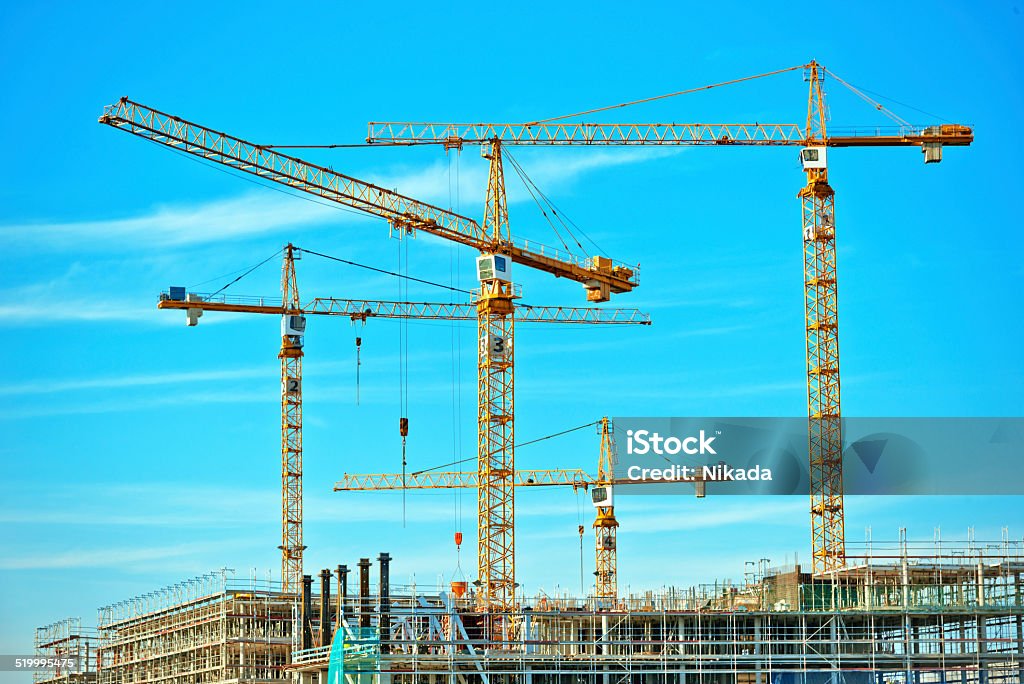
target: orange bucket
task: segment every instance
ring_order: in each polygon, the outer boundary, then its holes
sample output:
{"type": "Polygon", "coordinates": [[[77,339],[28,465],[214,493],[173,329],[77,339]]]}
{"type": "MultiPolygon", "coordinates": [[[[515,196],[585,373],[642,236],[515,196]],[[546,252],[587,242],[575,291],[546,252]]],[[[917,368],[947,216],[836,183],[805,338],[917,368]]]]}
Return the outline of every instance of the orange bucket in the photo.
{"type": "Polygon", "coordinates": [[[451,581],[451,590],[454,595],[458,598],[462,598],[466,594],[468,586],[468,581],[451,581]]]}

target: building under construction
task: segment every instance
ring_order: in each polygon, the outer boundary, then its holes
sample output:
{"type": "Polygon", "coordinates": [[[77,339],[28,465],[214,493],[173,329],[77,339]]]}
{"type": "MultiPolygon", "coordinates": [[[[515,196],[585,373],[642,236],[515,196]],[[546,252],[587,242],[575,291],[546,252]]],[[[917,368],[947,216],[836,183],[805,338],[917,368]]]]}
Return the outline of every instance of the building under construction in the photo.
{"type": "Polygon", "coordinates": [[[851,551],[846,567],[823,580],[796,566],[762,569],[738,583],[726,581],[685,589],[664,589],[607,600],[566,596],[520,596],[513,614],[498,616],[479,610],[472,591],[458,599],[453,592],[391,585],[389,555],[360,560],[351,592],[348,567],[322,571],[317,582],[306,576],[300,594],[283,593],[279,584],[217,572],[100,609],[90,646],[81,628],[68,621],[37,630],[38,655],[91,651],[80,671],[53,673],[36,681],[141,684],[292,681],[303,684],[325,683],[332,661],[346,682],[645,682],[779,684],[821,682],[997,684],[1024,681],[1024,590],[1024,542],[1006,540],[993,543],[867,544],[851,551]],[[512,626],[501,640],[488,638],[488,626],[498,619],[512,626]]]}

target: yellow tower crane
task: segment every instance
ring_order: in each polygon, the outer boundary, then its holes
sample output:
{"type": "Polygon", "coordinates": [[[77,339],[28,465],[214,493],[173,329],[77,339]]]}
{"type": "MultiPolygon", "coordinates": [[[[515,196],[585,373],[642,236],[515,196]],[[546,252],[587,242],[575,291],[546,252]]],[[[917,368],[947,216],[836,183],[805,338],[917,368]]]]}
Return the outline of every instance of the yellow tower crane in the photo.
{"type": "MultiPolygon", "coordinates": [[[[169,292],[160,295],[157,309],[185,310],[187,326],[196,326],[205,311],[212,310],[243,312],[272,313],[281,316],[281,345],[279,353],[281,377],[282,533],[280,549],[282,553],[282,591],[286,593],[299,593],[302,586],[303,562],[303,520],[302,377],[303,339],[305,328],[304,311],[300,304],[298,284],[294,264],[294,247],[289,243],[284,250],[281,283],[282,296],[280,306],[229,304],[209,300],[207,296],[185,292],[184,288],[170,288],[169,292]]],[[[347,300],[338,300],[339,305],[344,306],[354,303],[347,300]]],[[[359,306],[372,306],[373,302],[358,302],[359,306]]]]}
{"type": "MultiPolygon", "coordinates": [[[[613,422],[605,416],[598,423],[600,446],[597,476],[592,476],[579,469],[553,470],[515,470],[514,487],[570,486],[575,490],[589,490],[597,513],[593,526],[595,533],[595,596],[605,608],[613,607],[617,601],[617,532],[619,525],[614,514],[613,487],[621,485],[666,484],[650,480],[615,479],[614,470],[615,449],[613,422]]],[[[479,480],[476,473],[455,471],[425,471],[406,475],[398,473],[346,474],[334,485],[334,491],[379,491],[413,489],[418,490],[465,488],[477,488],[479,480]]],[[[701,473],[687,480],[694,483],[696,497],[705,497],[705,484],[701,473]]]]}
{"type": "Polygon", "coordinates": [[[476,300],[478,328],[478,473],[482,484],[478,490],[478,568],[481,608],[498,615],[510,613],[514,607],[515,567],[514,540],[514,384],[513,300],[519,295],[511,280],[511,263],[517,263],[583,284],[589,301],[607,301],[612,293],[628,292],[638,285],[638,270],[603,258],[590,260],[512,239],[509,227],[499,143],[491,147],[489,187],[482,226],[469,218],[317,165],[161,112],[125,98],[105,108],[99,122],[196,157],[223,165],[387,220],[397,234],[413,236],[418,230],[479,249],[482,254],[477,261],[480,289],[476,300]]]}
{"type": "MultiPolygon", "coordinates": [[[[158,309],[185,310],[187,326],[195,326],[205,311],[278,315],[282,318],[281,370],[282,468],[282,572],[283,592],[298,592],[301,588],[303,569],[303,525],[302,372],[303,342],[307,315],[341,316],[364,322],[370,318],[448,320],[476,320],[477,313],[474,304],[404,302],[326,298],[315,298],[302,305],[300,299],[294,261],[301,249],[289,244],[284,249],[282,272],[282,305],[268,305],[260,298],[186,293],[183,288],[173,288],[159,298],[158,309]]],[[[529,323],[650,324],[650,317],[634,309],[556,307],[515,305],[513,315],[518,321],[529,323]]],[[[586,476],[580,470],[577,480],[586,476]]]]}
{"type": "Polygon", "coordinates": [[[608,418],[604,416],[600,423],[600,456],[598,466],[598,484],[591,495],[596,508],[596,518],[593,525],[595,532],[595,593],[598,598],[615,599],[617,595],[617,530],[619,526],[614,514],[614,502],[612,497],[613,461],[615,457],[614,434],[608,418]]]}
{"type": "Polygon", "coordinates": [[[394,145],[442,144],[446,149],[459,149],[466,144],[481,144],[498,151],[501,145],[566,146],[570,145],[799,146],[807,182],[798,194],[802,209],[805,318],[809,432],[810,500],[813,570],[818,575],[844,567],[845,557],[836,268],[834,193],[828,182],[826,158],[827,147],[920,147],[926,163],[941,162],[943,146],[969,146],[973,141],[973,129],[961,124],[913,126],[814,61],[808,64],[624,104],[614,105],[531,123],[475,123],[370,122],[367,142],[394,145]],[[566,119],[802,69],[809,84],[806,124],[637,124],[562,123],[566,119]],[[823,84],[826,73],[897,123],[890,129],[851,129],[841,135],[829,134],[826,128],[826,110],[823,84]]]}

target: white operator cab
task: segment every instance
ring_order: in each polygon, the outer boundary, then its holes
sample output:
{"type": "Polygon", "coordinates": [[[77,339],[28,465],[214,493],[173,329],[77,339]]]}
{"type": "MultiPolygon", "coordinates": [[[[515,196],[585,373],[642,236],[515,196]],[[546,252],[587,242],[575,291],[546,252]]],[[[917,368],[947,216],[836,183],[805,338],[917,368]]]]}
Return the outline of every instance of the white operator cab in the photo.
{"type": "Polygon", "coordinates": [[[297,338],[300,347],[303,342],[303,338],[306,327],[306,317],[299,315],[282,315],[281,328],[282,336],[297,338]]]}
{"type": "Polygon", "coordinates": [[[801,149],[800,156],[802,164],[804,170],[819,169],[827,169],[826,158],[827,149],[824,147],[806,147],[801,149]]]}
{"type": "Polygon", "coordinates": [[[483,281],[496,279],[505,282],[511,282],[511,258],[507,256],[498,254],[487,254],[477,257],[477,268],[478,280],[483,281]]]}
{"type": "Polygon", "coordinates": [[[595,508],[613,507],[613,491],[611,485],[601,485],[593,487],[591,491],[592,503],[595,508]]]}

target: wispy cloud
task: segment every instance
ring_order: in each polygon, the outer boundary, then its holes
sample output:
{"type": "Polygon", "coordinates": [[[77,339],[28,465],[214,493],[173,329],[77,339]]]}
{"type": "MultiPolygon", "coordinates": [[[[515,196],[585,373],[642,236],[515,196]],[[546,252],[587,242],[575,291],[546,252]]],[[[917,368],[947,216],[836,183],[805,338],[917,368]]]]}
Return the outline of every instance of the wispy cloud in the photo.
{"type": "Polygon", "coordinates": [[[589,150],[585,153],[577,153],[565,159],[550,153],[545,154],[536,161],[528,158],[524,166],[531,176],[539,185],[572,182],[582,175],[595,170],[642,163],[670,157],[674,157],[685,152],[685,148],[675,148],[661,147],[644,149],[630,148],[622,150],[589,150]]]}
{"type": "MultiPolygon", "coordinates": [[[[132,289],[120,284],[117,295],[104,291],[106,275],[102,266],[86,268],[74,262],[61,274],[44,281],[25,283],[0,291],[0,327],[28,327],[64,323],[123,323],[165,326],[183,326],[184,313],[180,312],[160,311],[155,306],[155,294],[142,305],[138,297],[130,299],[119,293],[132,289]]],[[[205,319],[203,323],[220,324],[240,319],[241,314],[220,313],[205,319]]]]}
{"type": "MultiPolygon", "coordinates": [[[[677,155],[684,151],[680,148],[661,148],[635,149],[613,150],[546,150],[542,153],[516,153],[515,157],[531,180],[547,194],[566,188],[579,181],[585,174],[599,170],[637,164],[677,155]]],[[[445,206],[454,188],[450,185],[448,164],[436,162],[423,168],[402,173],[387,174],[379,184],[411,197],[445,206]]],[[[458,174],[458,192],[463,207],[470,207],[474,210],[462,211],[474,217],[485,200],[488,169],[482,162],[462,165],[458,174]]],[[[511,164],[505,163],[507,201],[511,203],[531,201],[531,195],[519,181],[511,164]]]]}
{"type": "Polygon", "coordinates": [[[162,385],[269,377],[273,371],[268,368],[247,368],[230,370],[213,370],[186,372],[125,375],[75,380],[37,380],[33,382],[14,385],[0,385],[0,395],[47,394],[86,390],[157,386],[162,385]]]}
{"type": "MultiPolygon", "coordinates": [[[[161,205],[134,216],[83,221],[53,222],[42,221],[0,226],[0,240],[12,244],[59,250],[97,248],[113,242],[125,246],[159,249],[222,242],[334,223],[370,219],[366,215],[321,201],[303,201],[306,197],[264,191],[245,193],[236,197],[191,204],[161,205]]],[[[568,158],[546,155],[530,165],[530,175],[540,186],[556,186],[574,182],[583,174],[599,169],[638,163],[679,151],[624,150],[620,151],[588,151],[568,158]]],[[[450,196],[449,173],[445,163],[435,162],[421,168],[384,174],[373,182],[414,198],[440,204],[450,196]]],[[[478,163],[460,174],[460,192],[469,205],[482,204],[486,187],[486,169],[478,163]]],[[[510,184],[509,201],[522,201],[530,196],[516,184],[510,184]]]]}
{"type": "MultiPolygon", "coordinates": [[[[276,364],[245,368],[143,373],[62,380],[57,378],[39,379],[0,385],[0,397],[68,395],[60,401],[21,402],[0,413],[0,422],[63,415],[92,415],[136,412],[183,405],[263,403],[270,407],[279,401],[279,369],[276,364]],[[136,390],[132,392],[111,392],[107,390],[136,390]]],[[[303,394],[311,406],[331,402],[348,402],[353,400],[354,390],[351,386],[318,386],[308,388],[303,394]]],[[[307,377],[350,377],[355,368],[355,358],[345,360],[312,362],[306,366],[307,377]]],[[[440,379],[418,381],[414,397],[433,397],[451,391],[451,381],[446,368],[440,379]]],[[[393,392],[388,385],[375,384],[361,389],[361,402],[366,405],[385,403],[393,400],[393,392]]],[[[411,363],[431,367],[448,359],[447,351],[429,349],[411,353],[406,357],[411,363]]],[[[363,364],[366,371],[375,372],[387,367],[398,356],[385,354],[363,364]]],[[[463,392],[470,392],[476,384],[468,378],[462,380],[463,392]]]]}
{"type": "Polygon", "coordinates": [[[82,287],[76,287],[84,276],[82,267],[73,265],[62,274],[45,281],[23,284],[0,291],[0,326],[9,327],[65,322],[125,322],[170,325],[171,321],[153,307],[143,306],[122,296],[110,296],[95,294],[84,296],[82,287]]]}
{"type": "Polygon", "coordinates": [[[163,528],[200,526],[207,527],[227,527],[252,523],[254,510],[273,511],[279,504],[280,493],[276,490],[237,486],[224,486],[191,482],[120,483],[98,482],[49,487],[39,505],[31,506],[20,505],[17,500],[18,490],[12,490],[0,511],[0,522],[9,523],[44,525],[159,527],[163,528]],[[121,503],[116,508],[107,505],[112,499],[121,503]]]}
{"type": "Polygon", "coordinates": [[[193,204],[161,205],[147,212],[131,217],[100,220],[64,222],[43,222],[0,226],[0,239],[11,244],[28,244],[36,248],[63,249],[95,248],[114,242],[122,246],[157,248],[178,247],[232,240],[302,227],[321,225],[344,218],[350,220],[358,217],[343,214],[336,209],[270,192],[249,192],[237,197],[193,204]]]}
{"type": "Polygon", "coordinates": [[[35,555],[7,555],[0,559],[0,569],[9,570],[86,568],[93,567],[121,568],[127,564],[166,559],[179,559],[185,556],[224,550],[224,542],[203,542],[144,547],[124,548],[75,549],[64,551],[49,551],[35,555]]]}
{"type": "Polygon", "coordinates": [[[125,413],[156,409],[169,406],[215,404],[246,404],[262,402],[270,403],[277,396],[275,387],[262,391],[256,390],[230,391],[211,391],[191,393],[180,393],[167,396],[154,396],[143,398],[78,403],[65,405],[44,405],[20,409],[11,409],[0,415],[0,420],[11,421],[24,419],[65,415],[95,415],[125,413]]]}
{"type": "MultiPolygon", "coordinates": [[[[252,526],[260,522],[272,526],[279,523],[280,489],[167,481],[151,484],[130,484],[93,483],[56,488],[46,494],[46,501],[29,507],[9,499],[0,512],[0,524],[111,527],[153,527],[165,530],[200,527],[209,530],[252,526]],[[105,502],[116,500],[120,503],[114,509],[105,502]]],[[[403,521],[401,492],[327,492],[328,484],[324,483],[318,486],[308,486],[304,496],[305,520],[310,523],[363,522],[395,523],[403,521]]],[[[409,490],[406,494],[409,510],[420,523],[443,522],[451,519],[450,493],[409,490]]],[[[567,505],[536,509],[537,515],[576,510],[567,505]]],[[[467,490],[467,502],[476,494],[467,490]]]]}
{"type": "Polygon", "coordinates": [[[48,323],[95,322],[127,322],[136,323],[143,322],[159,325],[171,325],[171,321],[147,307],[141,307],[127,302],[95,301],[84,300],[78,301],[64,299],[56,300],[23,301],[15,304],[0,305],[0,319],[5,327],[13,327],[48,323]]]}
{"type": "MultiPolygon", "coordinates": [[[[105,249],[115,244],[119,250],[170,250],[259,237],[372,219],[368,215],[271,191],[250,191],[231,198],[188,204],[160,205],[132,216],[58,222],[41,220],[0,226],[0,243],[10,247],[26,247],[36,250],[80,252],[105,249]]],[[[181,324],[180,319],[126,296],[124,286],[113,292],[96,273],[87,273],[75,263],[66,273],[43,282],[24,284],[6,289],[0,298],[0,327],[28,327],[66,323],[113,323],[169,326],[181,324]]],[[[585,174],[596,170],[638,163],[678,152],[661,150],[585,150],[533,156],[524,154],[532,179],[547,190],[569,186],[585,174]]],[[[449,168],[440,161],[418,168],[386,174],[377,183],[431,203],[445,205],[451,197],[449,168]]],[[[486,185],[486,166],[479,162],[467,165],[459,175],[460,191],[464,206],[478,207],[483,204],[486,185]]],[[[509,182],[509,202],[527,201],[530,197],[520,183],[509,182]]],[[[230,315],[208,316],[210,323],[228,323],[239,319],[230,315]]],[[[441,245],[439,239],[424,240],[425,245],[441,245]]]]}

